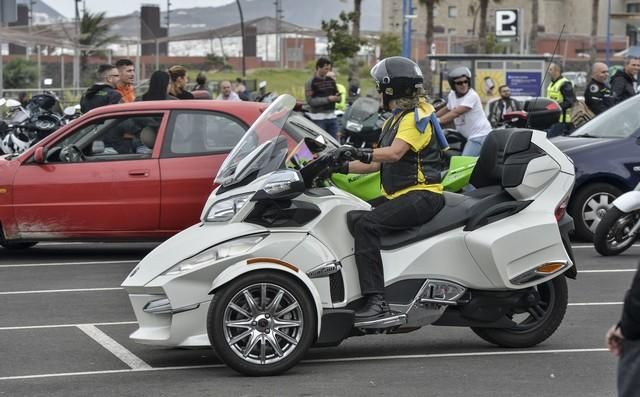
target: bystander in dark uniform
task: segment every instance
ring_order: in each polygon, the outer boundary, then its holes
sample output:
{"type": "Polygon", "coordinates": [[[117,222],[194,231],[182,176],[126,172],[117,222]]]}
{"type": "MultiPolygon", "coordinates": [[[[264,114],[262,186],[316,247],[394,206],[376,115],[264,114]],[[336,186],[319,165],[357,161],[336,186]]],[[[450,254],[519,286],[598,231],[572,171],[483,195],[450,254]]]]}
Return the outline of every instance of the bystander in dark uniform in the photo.
{"type": "Polygon", "coordinates": [[[593,64],[592,73],[592,77],[590,82],[587,86],[584,95],[586,105],[595,115],[600,114],[615,104],[613,96],[609,85],[608,84],[608,68],[606,64],[599,62],[593,64]]]}
{"type": "Polygon", "coordinates": [[[636,272],[631,287],[625,296],[621,319],[619,323],[611,327],[607,333],[606,340],[609,350],[619,357],[617,381],[618,397],[637,397],[640,392],[640,267],[636,272]]]}
{"type": "Polygon", "coordinates": [[[635,95],[637,86],[637,76],[640,69],[640,58],[632,56],[625,57],[624,69],[617,72],[611,77],[611,88],[615,103],[619,103],[635,95]]]}

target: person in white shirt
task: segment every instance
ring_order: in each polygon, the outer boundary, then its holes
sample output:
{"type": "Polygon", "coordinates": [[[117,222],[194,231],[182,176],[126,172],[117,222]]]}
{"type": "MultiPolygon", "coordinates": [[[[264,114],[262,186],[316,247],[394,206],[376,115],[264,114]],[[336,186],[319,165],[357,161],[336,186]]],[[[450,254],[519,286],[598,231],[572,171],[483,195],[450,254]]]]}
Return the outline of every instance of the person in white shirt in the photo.
{"type": "Polygon", "coordinates": [[[436,113],[441,124],[444,124],[454,120],[456,128],[467,140],[462,155],[467,156],[478,156],[480,152],[482,145],[487,135],[491,130],[491,126],[484,112],[480,98],[476,91],[470,87],[471,79],[471,73],[469,69],[465,67],[455,67],[449,74],[448,79],[451,89],[447,101],[447,106],[441,109],[436,113]]]}
{"type": "Polygon", "coordinates": [[[220,85],[221,94],[215,99],[220,100],[237,101],[241,101],[241,100],[237,94],[233,91],[232,90],[232,86],[230,81],[222,81],[220,85]]]}

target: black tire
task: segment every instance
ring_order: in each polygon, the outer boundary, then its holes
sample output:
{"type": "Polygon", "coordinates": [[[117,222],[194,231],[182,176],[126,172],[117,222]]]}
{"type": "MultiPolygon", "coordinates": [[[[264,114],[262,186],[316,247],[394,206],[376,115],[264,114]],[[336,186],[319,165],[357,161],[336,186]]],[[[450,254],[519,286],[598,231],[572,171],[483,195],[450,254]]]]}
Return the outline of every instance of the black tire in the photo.
{"type": "Polygon", "coordinates": [[[251,376],[268,376],[283,373],[300,361],[314,341],[317,330],[317,319],[312,298],[304,286],[284,273],[273,271],[255,271],[242,276],[230,282],[215,293],[210,306],[207,319],[207,329],[210,342],[218,355],[229,367],[243,374],[251,376]],[[256,307],[252,310],[246,293],[250,294],[256,307]],[[281,293],[280,298],[272,308],[271,305],[281,293]],[[277,325],[278,320],[281,324],[287,322],[288,326],[277,325]],[[228,325],[233,322],[233,326],[228,325]]]}
{"type": "Polygon", "coordinates": [[[568,211],[573,218],[575,223],[575,234],[577,238],[587,242],[593,242],[596,228],[599,223],[613,201],[616,198],[622,193],[620,189],[615,186],[605,183],[592,183],[579,189],[570,200],[568,211]]]}
{"type": "Polygon", "coordinates": [[[526,348],[534,346],[549,338],[557,329],[562,321],[565,314],[568,302],[568,292],[566,278],[562,275],[537,286],[540,297],[540,303],[525,314],[514,314],[509,316],[516,322],[516,316],[526,316],[515,327],[506,329],[502,328],[489,328],[471,327],[472,331],[486,341],[501,347],[512,348],[526,348]]]}
{"type": "Polygon", "coordinates": [[[631,237],[628,234],[631,229],[640,219],[640,211],[636,211],[629,213],[624,212],[614,206],[612,206],[606,213],[598,225],[594,238],[594,245],[597,252],[604,256],[615,256],[627,250],[636,240],[637,236],[631,237]]]}

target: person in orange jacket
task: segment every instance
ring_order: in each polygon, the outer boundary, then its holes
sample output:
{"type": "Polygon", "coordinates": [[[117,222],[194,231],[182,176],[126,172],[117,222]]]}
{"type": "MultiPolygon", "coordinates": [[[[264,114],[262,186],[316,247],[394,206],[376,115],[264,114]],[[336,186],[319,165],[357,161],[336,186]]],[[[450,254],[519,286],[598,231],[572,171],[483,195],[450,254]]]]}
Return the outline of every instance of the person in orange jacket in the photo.
{"type": "Polygon", "coordinates": [[[134,85],[135,79],[135,67],[132,61],[128,59],[119,59],[115,65],[119,71],[120,79],[116,89],[122,96],[122,102],[126,103],[133,102],[136,98],[134,85]]]}

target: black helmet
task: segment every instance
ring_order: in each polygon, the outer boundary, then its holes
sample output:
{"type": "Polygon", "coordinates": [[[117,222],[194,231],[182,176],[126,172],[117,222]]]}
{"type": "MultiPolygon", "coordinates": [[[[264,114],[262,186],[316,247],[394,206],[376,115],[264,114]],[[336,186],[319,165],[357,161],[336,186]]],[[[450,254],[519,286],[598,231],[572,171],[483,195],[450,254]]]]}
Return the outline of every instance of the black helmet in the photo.
{"type": "Polygon", "coordinates": [[[390,99],[395,99],[407,97],[412,97],[418,89],[423,87],[423,75],[418,65],[410,59],[398,56],[394,56],[379,61],[371,70],[371,76],[376,80],[377,91],[383,95],[385,107],[390,99]]]}
{"type": "Polygon", "coordinates": [[[471,83],[471,72],[468,67],[460,66],[459,66],[454,68],[448,73],[448,82],[451,90],[454,90],[454,80],[455,80],[461,77],[467,77],[471,83]]]}

